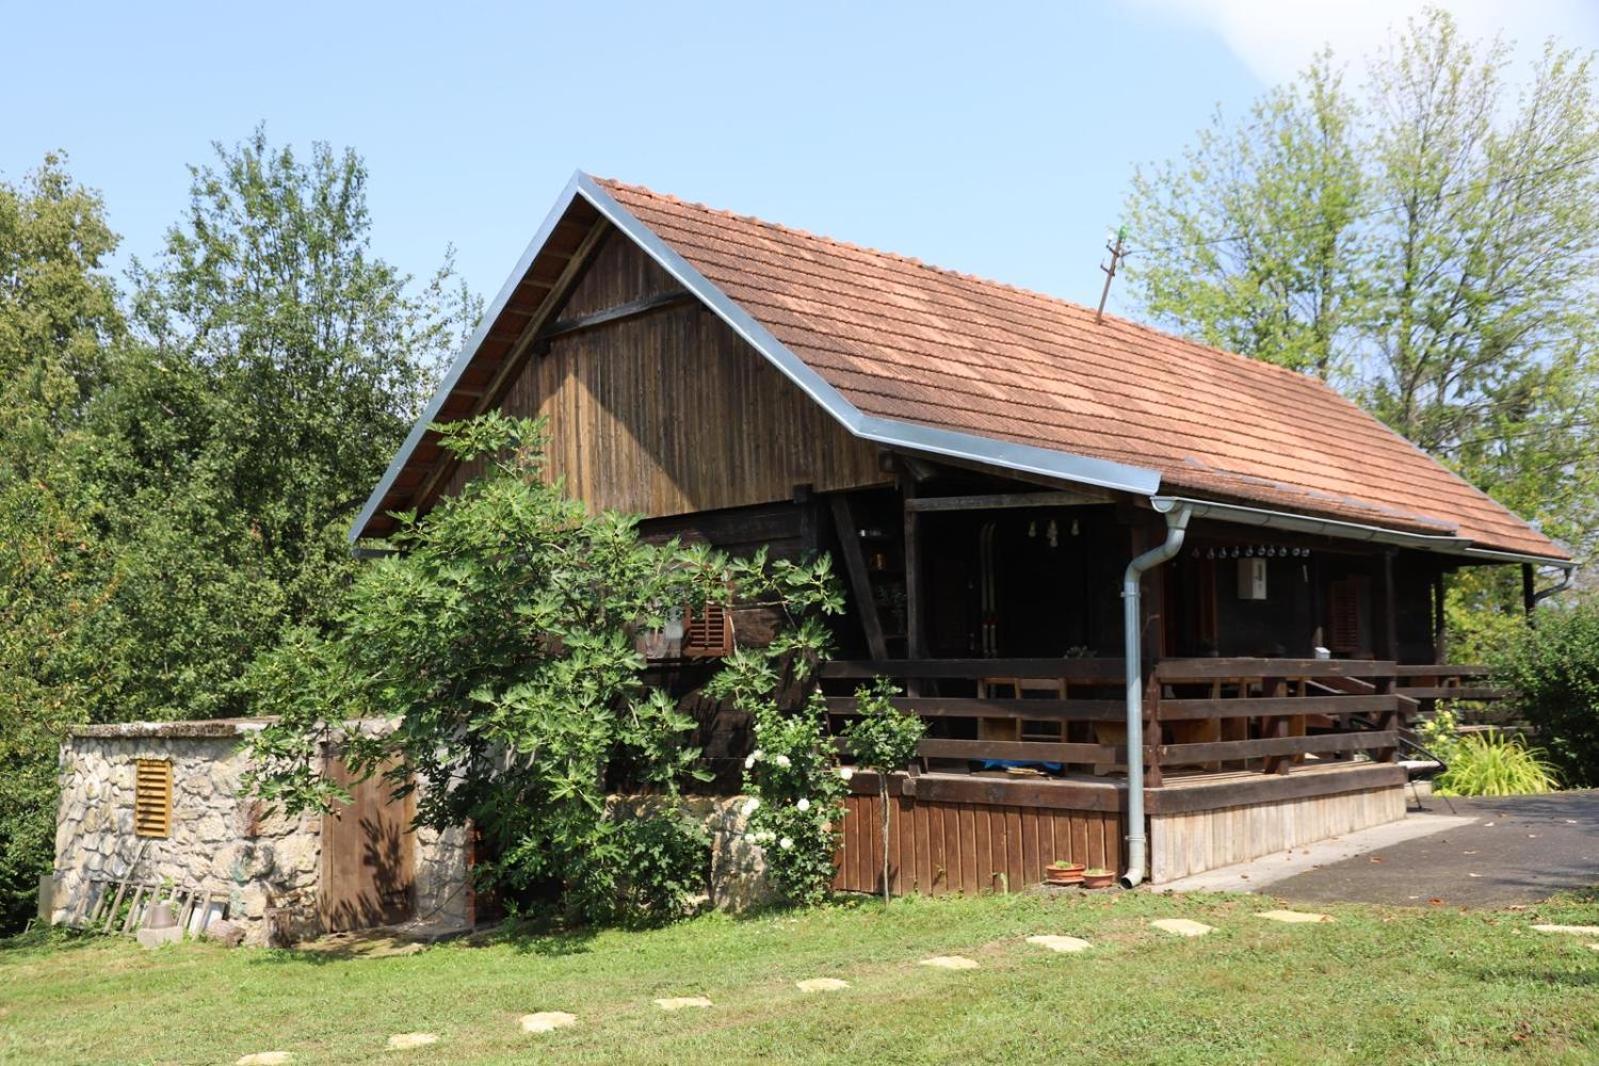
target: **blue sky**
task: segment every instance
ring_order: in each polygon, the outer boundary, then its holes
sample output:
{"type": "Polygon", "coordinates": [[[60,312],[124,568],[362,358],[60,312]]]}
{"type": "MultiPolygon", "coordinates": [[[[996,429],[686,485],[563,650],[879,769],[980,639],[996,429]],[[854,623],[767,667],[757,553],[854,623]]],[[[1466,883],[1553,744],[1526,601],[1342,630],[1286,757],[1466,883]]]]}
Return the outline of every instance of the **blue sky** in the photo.
{"type": "MultiPolygon", "coordinates": [[[[1,69],[0,178],[16,180],[50,149],[67,149],[77,178],[103,192],[127,256],[151,257],[187,199],[186,163],[208,159],[211,140],[237,141],[262,121],[275,141],[355,146],[369,161],[375,251],[415,274],[428,274],[452,241],[467,282],[485,296],[494,293],[574,167],[1085,302],[1097,299],[1105,228],[1115,223],[1133,165],[1174,155],[1217,105],[1237,112],[1271,80],[1291,73],[1323,39],[1352,56],[1378,42],[1411,0],[1359,0],[1291,5],[1281,0],[1097,0],[1075,3],[801,3],[338,4],[223,5],[212,3],[2,5],[9,43],[1,69]]],[[[1599,7],[1588,0],[1463,0],[1453,4],[1468,30],[1599,46],[1599,7]]]]}

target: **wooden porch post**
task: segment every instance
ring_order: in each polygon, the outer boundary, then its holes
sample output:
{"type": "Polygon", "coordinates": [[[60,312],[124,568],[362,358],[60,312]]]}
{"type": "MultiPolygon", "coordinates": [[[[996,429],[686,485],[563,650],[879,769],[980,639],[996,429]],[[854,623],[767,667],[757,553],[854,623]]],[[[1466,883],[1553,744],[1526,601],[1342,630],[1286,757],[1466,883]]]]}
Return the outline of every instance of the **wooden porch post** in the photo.
{"type": "Polygon", "coordinates": [[[1530,623],[1534,619],[1536,607],[1535,574],[1533,565],[1529,563],[1522,563],[1521,569],[1523,608],[1530,623]]]}
{"type": "Polygon", "coordinates": [[[1443,570],[1441,566],[1435,573],[1432,585],[1434,662],[1440,665],[1448,662],[1446,609],[1446,594],[1443,570]]]}
{"type": "Polygon", "coordinates": [[[1384,636],[1385,646],[1383,658],[1398,661],[1397,615],[1397,593],[1394,575],[1394,550],[1390,549],[1383,552],[1384,618],[1384,636]]]}
{"type": "Polygon", "coordinates": [[[869,577],[852,506],[847,494],[835,493],[830,498],[831,510],[853,595],[867,642],[871,658],[881,661],[887,659],[887,647],[879,613],[869,577]]]}
{"type": "MultiPolygon", "coordinates": [[[[903,513],[903,522],[906,608],[906,658],[918,661],[926,657],[924,642],[922,574],[919,513],[906,506],[903,513]]],[[[901,474],[900,483],[902,499],[907,502],[916,497],[915,480],[908,474],[901,474]]],[[[922,687],[919,681],[911,679],[907,681],[907,695],[922,696],[922,687]]]]}

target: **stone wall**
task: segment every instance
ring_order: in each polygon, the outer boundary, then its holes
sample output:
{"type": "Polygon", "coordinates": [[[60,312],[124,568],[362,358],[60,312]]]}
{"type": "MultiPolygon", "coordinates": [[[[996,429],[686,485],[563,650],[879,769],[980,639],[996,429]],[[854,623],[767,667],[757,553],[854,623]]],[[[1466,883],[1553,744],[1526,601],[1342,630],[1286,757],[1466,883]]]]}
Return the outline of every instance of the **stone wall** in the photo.
{"type": "MultiPolygon", "coordinates": [[[[271,815],[239,785],[250,761],[242,745],[263,723],[244,719],[185,723],[139,723],[81,728],[62,745],[59,767],[61,794],[57,823],[55,873],[51,904],[53,921],[68,921],[86,897],[91,879],[135,876],[140,882],[173,884],[210,891],[229,901],[229,918],[245,927],[247,944],[287,943],[320,933],[317,899],[321,870],[321,817],[271,815]],[[138,837],[133,826],[135,759],[169,759],[172,765],[171,831],[169,837],[138,837]]],[[[468,919],[466,833],[422,831],[415,842],[417,918],[465,925],[468,919]]]]}
{"type": "Polygon", "coordinates": [[[213,892],[229,900],[229,917],[245,926],[247,942],[260,944],[313,931],[320,856],[320,817],[266,816],[260,803],[242,792],[239,781],[249,763],[240,745],[257,725],[231,722],[145,723],[79,729],[62,747],[60,759],[61,794],[56,837],[54,916],[58,922],[70,917],[86,894],[91,878],[137,877],[141,881],[189,886],[213,892]],[[135,759],[169,759],[172,765],[171,833],[165,838],[136,836],[133,824],[135,759]]]}

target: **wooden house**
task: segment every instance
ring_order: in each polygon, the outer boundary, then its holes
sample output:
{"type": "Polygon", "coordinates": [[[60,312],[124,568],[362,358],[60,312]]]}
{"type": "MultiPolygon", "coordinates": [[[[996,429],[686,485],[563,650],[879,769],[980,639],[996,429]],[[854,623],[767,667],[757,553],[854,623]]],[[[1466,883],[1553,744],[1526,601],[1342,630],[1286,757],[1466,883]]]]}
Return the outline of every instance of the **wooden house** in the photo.
{"type": "MultiPolygon", "coordinates": [[[[1405,773],[1397,758],[1407,717],[1429,698],[1476,693],[1471,668],[1447,665],[1442,612],[1444,575],[1464,566],[1519,565],[1530,607],[1540,572],[1570,571],[1563,549],[1319,381],[1052,298],[581,174],[572,179],[352,527],[353,542],[381,541],[399,509],[425,510],[475,474],[443,453],[428,426],[498,408],[549,419],[549,471],[591,506],[640,513],[650,534],[678,533],[727,548],[835,552],[853,601],[826,683],[843,715],[856,679],[884,675],[905,683],[904,705],[931,720],[917,763],[893,777],[895,887],[938,893],[1034,882],[1051,859],[1070,858],[1159,882],[1402,815],[1405,773]]],[[[837,882],[844,889],[875,888],[875,787],[857,775],[837,882]]],[[[673,651],[687,663],[726,646],[728,619],[701,618],[673,651]]]]}

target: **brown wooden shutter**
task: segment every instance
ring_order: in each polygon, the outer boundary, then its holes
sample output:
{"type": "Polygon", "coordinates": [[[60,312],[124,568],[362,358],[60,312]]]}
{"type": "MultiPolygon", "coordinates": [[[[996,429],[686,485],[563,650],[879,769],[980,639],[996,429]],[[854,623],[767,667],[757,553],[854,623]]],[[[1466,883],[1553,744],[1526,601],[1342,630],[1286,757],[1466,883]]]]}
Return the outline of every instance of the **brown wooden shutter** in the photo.
{"type": "Polygon", "coordinates": [[[134,818],[136,836],[144,837],[169,837],[171,832],[172,766],[169,759],[136,759],[134,818]]]}
{"type": "Polygon", "coordinates": [[[1362,581],[1352,578],[1332,582],[1329,586],[1327,610],[1328,617],[1327,646],[1333,653],[1356,654],[1363,650],[1362,616],[1363,612],[1362,581]]]}
{"type": "Polygon", "coordinates": [[[731,655],[733,648],[733,633],[730,612],[724,604],[707,603],[701,611],[685,610],[681,653],[684,658],[717,658],[731,655]]]}

